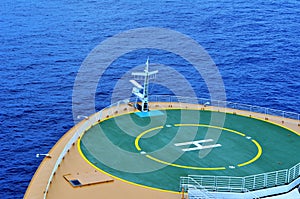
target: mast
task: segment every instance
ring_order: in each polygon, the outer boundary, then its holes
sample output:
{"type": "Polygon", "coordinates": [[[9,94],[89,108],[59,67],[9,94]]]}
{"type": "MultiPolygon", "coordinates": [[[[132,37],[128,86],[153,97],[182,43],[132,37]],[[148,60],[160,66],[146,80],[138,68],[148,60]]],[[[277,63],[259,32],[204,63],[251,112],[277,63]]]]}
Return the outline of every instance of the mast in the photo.
{"type": "Polygon", "coordinates": [[[143,93],[144,99],[142,101],[142,112],[147,112],[149,111],[148,104],[148,98],[149,82],[149,58],[147,58],[145,69],[144,71],[146,75],[145,74],[144,85],[143,93]]]}
{"type": "Polygon", "coordinates": [[[135,77],[142,77],[144,80],[143,86],[142,86],[137,82],[134,80],[130,80],[130,81],[134,86],[132,92],[137,98],[136,102],[135,103],[135,107],[141,111],[142,112],[148,112],[149,110],[148,99],[149,85],[149,81],[150,79],[154,79],[156,74],[158,73],[158,70],[153,71],[149,72],[149,58],[148,56],[145,67],[144,72],[134,72],[131,74],[135,77]],[[137,101],[138,99],[141,101],[141,105],[139,105],[137,101]],[[142,94],[141,92],[142,89],[142,94]]]}

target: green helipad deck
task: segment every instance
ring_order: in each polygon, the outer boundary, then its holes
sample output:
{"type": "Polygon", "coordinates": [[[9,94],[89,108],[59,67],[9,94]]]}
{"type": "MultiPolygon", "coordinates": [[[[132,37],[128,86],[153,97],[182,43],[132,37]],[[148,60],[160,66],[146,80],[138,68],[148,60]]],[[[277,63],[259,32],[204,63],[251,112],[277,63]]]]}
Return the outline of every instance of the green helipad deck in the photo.
{"type": "Polygon", "coordinates": [[[228,113],[200,110],[171,109],[159,111],[163,114],[154,114],[147,117],[142,117],[134,113],[125,114],[103,120],[86,131],[80,140],[78,147],[83,157],[96,168],[112,176],[137,185],[174,192],[178,192],[180,176],[197,175],[232,176],[240,177],[281,170],[290,168],[300,162],[300,136],[292,130],[274,123],[256,118],[228,113]]]}

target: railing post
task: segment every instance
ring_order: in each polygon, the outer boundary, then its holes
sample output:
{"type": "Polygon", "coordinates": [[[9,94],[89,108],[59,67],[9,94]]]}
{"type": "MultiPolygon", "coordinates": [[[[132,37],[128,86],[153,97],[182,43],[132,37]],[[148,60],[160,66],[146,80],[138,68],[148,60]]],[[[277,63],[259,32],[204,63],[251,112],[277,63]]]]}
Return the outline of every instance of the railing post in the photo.
{"type": "Polygon", "coordinates": [[[286,178],[286,182],[284,183],[288,183],[290,179],[290,170],[289,168],[286,172],[286,176],[287,174],[286,178]]]}
{"type": "Polygon", "coordinates": [[[214,176],[214,186],[217,187],[217,176],[214,176]]]}
{"type": "Polygon", "coordinates": [[[99,116],[98,120],[101,120],[102,114],[102,109],[99,113],[99,116]]]}
{"type": "Polygon", "coordinates": [[[296,166],[294,166],[294,173],[293,180],[296,179],[296,166]]]}
{"type": "Polygon", "coordinates": [[[264,176],[264,187],[267,187],[267,173],[265,173],[264,176]]]}
{"type": "Polygon", "coordinates": [[[112,116],[111,115],[111,107],[113,106],[110,106],[112,105],[108,106],[108,115],[112,116]]]}

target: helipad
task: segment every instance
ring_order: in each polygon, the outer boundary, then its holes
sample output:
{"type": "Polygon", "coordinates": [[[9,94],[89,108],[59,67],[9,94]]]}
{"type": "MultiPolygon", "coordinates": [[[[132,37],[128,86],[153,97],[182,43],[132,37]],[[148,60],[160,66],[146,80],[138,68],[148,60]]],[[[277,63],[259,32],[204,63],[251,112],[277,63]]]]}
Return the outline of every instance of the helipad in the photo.
{"type": "Polygon", "coordinates": [[[180,177],[191,175],[230,176],[241,177],[288,169],[300,162],[300,137],[296,132],[281,125],[249,116],[205,110],[179,109],[158,110],[163,114],[154,114],[144,118],[134,112],[107,118],[94,125],[84,133],[79,142],[78,147],[81,154],[87,162],[99,170],[114,177],[135,185],[172,192],[178,192],[180,177]]]}

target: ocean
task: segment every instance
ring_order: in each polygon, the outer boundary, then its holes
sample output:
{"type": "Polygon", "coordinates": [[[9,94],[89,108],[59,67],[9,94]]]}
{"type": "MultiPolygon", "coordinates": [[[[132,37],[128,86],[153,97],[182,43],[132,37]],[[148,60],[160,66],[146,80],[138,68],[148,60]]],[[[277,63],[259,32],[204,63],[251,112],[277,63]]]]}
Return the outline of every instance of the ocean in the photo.
{"type": "MultiPolygon", "coordinates": [[[[293,112],[300,113],[299,99],[300,76],[300,0],[266,0],[248,1],[242,0],[230,1],[226,0],[180,1],[171,0],[165,1],[135,1],[55,0],[51,1],[39,0],[18,0],[14,1],[2,0],[0,4],[0,91],[0,132],[1,150],[0,163],[0,199],[22,198],[30,181],[42,158],[36,158],[36,153],[47,153],[63,134],[69,130],[74,124],[72,109],[73,86],[82,63],[92,50],[102,42],[120,33],[134,29],[151,27],[176,31],[191,38],[204,48],[216,65],[224,83],[227,101],[249,104],[293,112]]],[[[178,64],[180,73],[189,80],[198,97],[210,97],[205,81],[192,70],[188,62],[178,55],[158,49],[140,49],[123,55],[113,62],[99,83],[95,97],[96,110],[100,110],[111,103],[111,91],[120,77],[132,67],[144,64],[149,55],[151,61],[175,68],[178,64]]],[[[150,94],[168,94],[169,90],[159,86],[152,86],[150,94]]],[[[177,82],[170,77],[170,81],[177,82]]]]}

